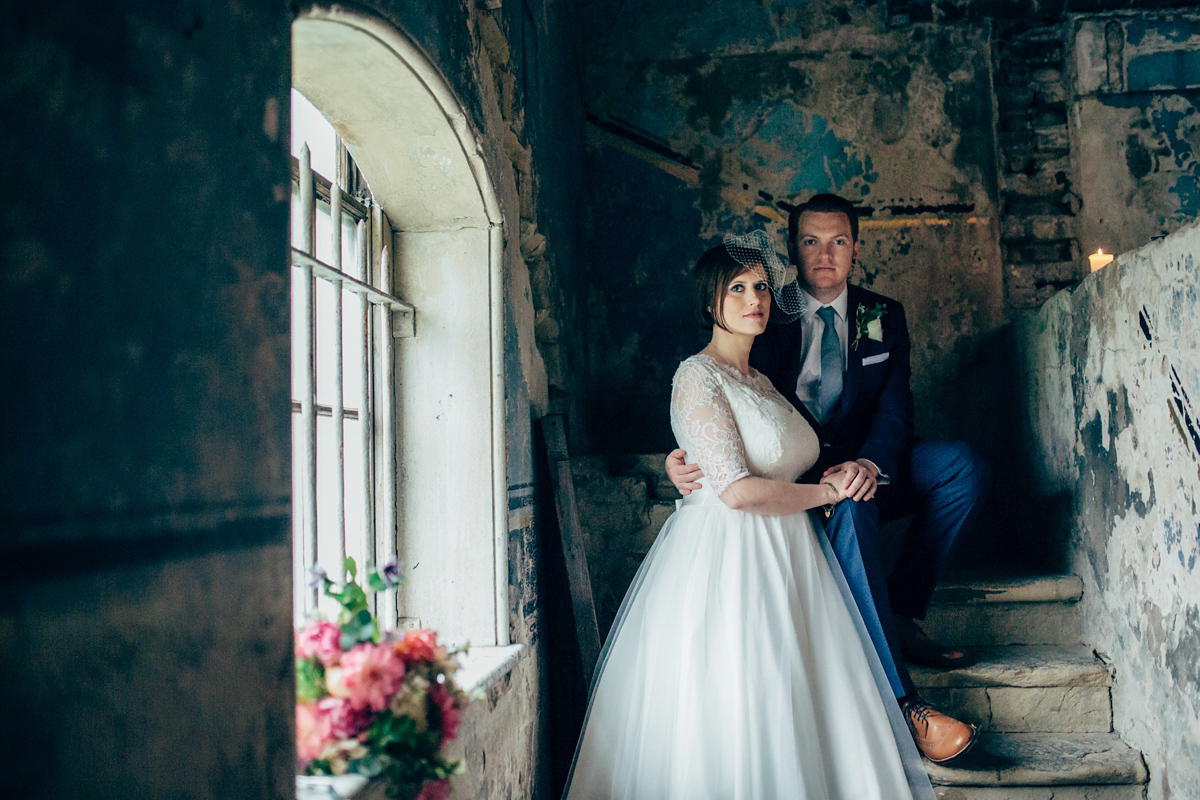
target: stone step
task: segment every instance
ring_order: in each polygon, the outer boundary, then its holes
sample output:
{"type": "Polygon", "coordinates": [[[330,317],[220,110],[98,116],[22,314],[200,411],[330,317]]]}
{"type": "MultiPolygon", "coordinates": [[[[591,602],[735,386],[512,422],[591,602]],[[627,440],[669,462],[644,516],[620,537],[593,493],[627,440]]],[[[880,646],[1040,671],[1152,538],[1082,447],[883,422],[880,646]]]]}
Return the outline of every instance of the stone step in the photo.
{"type": "Polygon", "coordinates": [[[1045,577],[949,582],[935,592],[932,604],[922,626],[933,639],[948,645],[969,646],[1023,645],[1077,645],[1081,644],[1082,622],[1077,602],[1082,595],[1082,581],[1075,576],[1045,576],[1045,577]]]}
{"type": "Polygon", "coordinates": [[[1141,785],[1147,781],[1148,773],[1140,753],[1129,747],[1114,734],[1004,733],[1000,734],[981,734],[980,739],[970,752],[947,764],[926,763],[926,769],[935,785],[960,789],[967,787],[994,790],[991,794],[940,792],[939,797],[957,800],[989,798],[1030,798],[1053,797],[1058,800],[1065,796],[1058,787],[1077,787],[1093,794],[1079,793],[1080,798],[1100,797],[1093,792],[1101,786],[1137,789],[1135,794],[1111,793],[1112,798],[1141,798],[1141,785]],[[1054,792],[1044,791],[1053,786],[1054,792]]]}
{"type": "Polygon", "coordinates": [[[941,670],[915,666],[910,668],[913,679],[924,697],[955,717],[976,724],[983,732],[1082,732],[1107,733],[1113,728],[1110,693],[1111,675],[1105,664],[1087,647],[1039,646],[1006,646],[986,648],[965,648],[971,665],[957,669],[941,670]]]}
{"type": "Polygon", "coordinates": [[[1144,786],[1137,784],[1119,785],[1061,786],[989,787],[935,786],[935,794],[938,800],[1144,800],[1144,786]]]}

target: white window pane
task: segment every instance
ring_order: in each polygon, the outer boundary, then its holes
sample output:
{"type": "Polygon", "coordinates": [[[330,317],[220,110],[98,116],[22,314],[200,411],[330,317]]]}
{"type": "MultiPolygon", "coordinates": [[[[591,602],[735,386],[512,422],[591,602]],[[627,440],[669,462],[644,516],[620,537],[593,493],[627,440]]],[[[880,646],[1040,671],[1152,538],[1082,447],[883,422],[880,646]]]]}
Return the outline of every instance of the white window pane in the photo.
{"type": "Polygon", "coordinates": [[[345,437],[346,489],[346,544],[347,554],[353,556],[360,565],[368,563],[366,556],[366,532],[364,515],[367,509],[366,482],[363,469],[362,424],[359,420],[346,419],[344,425],[345,437]]]}
{"type": "Polygon", "coordinates": [[[320,200],[316,205],[316,221],[315,232],[316,258],[332,266],[333,262],[332,255],[331,214],[329,204],[320,200]]]}
{"type": "Polygon", "coordinates": [[[362,266],[358,254],[358,232],[356,223],[349,215],[343,214],[342,252],[342,271],[351,276],[360,280],[364,280],[362,274],[362,266]]]}
{"type": "Polygon", "coordinates": [[[293,413],[291,417],[292,421],[292,446],[293,458],[292,505],[294,588],[294,614],[298,623],[302,622],[305,615],[306,595],[310,590],[308,586],[310,579],[304,546],[303,532],[308,505],[305,499],[307,495],[307,488],[304,484],[302,470],[296,466],[303,463],[305,440],[303,420],[299,413],[293,413]]]}
{"type": "Polygon", "coordinates": [[[310,149],[311,165],[312,169],[332,181],[336,175],[336,135],[334,129],[317,109],[302,95],[293,88],[291,94],[291,153],[299,159],[302,146],[307,143],[310,149]]]}
{"type": "MultiPolygon", "coordinates": [[[[340,582],[344,557],[341,540],[341,529],[337,513],[339,487],[337,481],[339,466],[332,417],[319,416],[317,420],[317,503],[318,561],[332,579],[340,582]]],[[[338,606],[336,602],[323,597],[320,602],[321,611],[327,615],[336,615],[338,606]]]]}
{"type": "Polygon", "coordinates": [[[292,187],[290,211],[290,236],[291,246],[303,250],[302,229],[301,210],[299,193],[297,185],[293,183],[292,187]]]}
{"type": "Polygon", "coordinates": [[[332,282],[319,278],[316,282],[316,330],[317,400],[318,404],[329,406],[333,404],[337,378],[336,363],[336,350],[338,334],[334,324],[334,307],[336,295],[332,282]]]}
{"type": "Polygon", "coordinates": [[[303,377],[308,367],[304,352],[304,338],[306,331],[306,318],[302,305],[302,296],[305,278],[303,270],[298,267],[291,267],[291,398],[296,401],[303,400],[302,395],[303,377]]]}
{"type": "Polygon", "coordinates": [[[350,408],[361,409],[361,397],[363,381],[363,367],[362,313],[361,309],[362,303],[358,294],[343,290],[344,398],[346,406],[350,408]]]}

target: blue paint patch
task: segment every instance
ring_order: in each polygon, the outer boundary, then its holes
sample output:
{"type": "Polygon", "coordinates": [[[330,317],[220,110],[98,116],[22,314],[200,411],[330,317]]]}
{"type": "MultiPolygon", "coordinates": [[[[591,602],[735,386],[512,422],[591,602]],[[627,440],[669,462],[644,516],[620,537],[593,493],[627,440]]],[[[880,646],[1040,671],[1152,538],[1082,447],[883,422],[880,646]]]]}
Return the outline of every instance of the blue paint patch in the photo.
{"type": "Polygon", "coordinates": [[[1174,50],[1137,55],[1133,57],[1127,66],[1126,79],[1127,90],[1131,92],[1157,90],[1183,89],[1200,86],[1200,50],[1174,50]]]}
{"type": "Polygon", "coordinates": [[[1175,179],[1174,183],[1168,191],[1178,199],[1180,215],[1195,217],[1200,212],[1200,162],[1197,161],[1190,141],[1181,134],[1189,116],[1194,116],[1194,110],[1189,108],[1190,114],[1184,111],[1157,108],[1150,111],[1150,118],[1156,132],[1165,137],[1171,150],[1175,167],[1182,172],[1175,179]]]}
{"type": "Polygon", "coordinates": [[[735,124],[729,128],[737,132],[752,131],[753,139],[745,134],[738,154],[744,159],[762,167],[767,171],[787,178],[786,191],[792,195],[809,194],[817,192],[842,192],[849,186],[861,196],[868,195],[871,185],[879,179],[870,156],[862,154],[855,143],[838,137],[826,119],[798,107],[789,100],[776,105],[755,129],[752,119],[758,108],[740,107],[734,109],[733,118],[735,124]]]}
{"type": "Polygon", "coordinates": [[[772,37],[772,17],[767,4],[756,3],[750,4],[740,0],[715,0],[702,12],[702,16],[691,11],[690,4],[681,4],[680,9],[687,9],[687,25],[683,29],[683,43],[689,52],[710,53],[734,46],[757,45],[761,46],[768,43],[772,37]],[[736,24],[730,24],[732,20],[736,20],[736,24]]]}
{"type": "Polygon", "coordinates": [[[1135,47],[1139,46],[1148,32],[1153,31],[1167,41],[1184,42],[1195,36],[1200,36],[1200,24],[1187,20],[1176,20],[1171,23],[1152,22],[1138,18],[1132,18],[1125,23],[1126,41],[1128,45],[1135,47]]]}
{"type": "Polygon", "coordinates": [[[1170,191],[1179,198],[1179,212],[1184,215],[1193,217],[1200,213],[1200,182],[1194,174],[1189,173],[1179,176],[1170,191]]]}

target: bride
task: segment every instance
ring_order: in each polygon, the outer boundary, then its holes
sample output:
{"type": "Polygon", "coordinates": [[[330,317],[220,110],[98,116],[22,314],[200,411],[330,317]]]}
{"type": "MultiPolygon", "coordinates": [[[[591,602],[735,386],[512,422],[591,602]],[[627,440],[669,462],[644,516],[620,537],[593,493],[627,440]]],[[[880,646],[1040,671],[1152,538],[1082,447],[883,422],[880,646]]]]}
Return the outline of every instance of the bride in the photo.
{"type": "Polygon", "coordinates": [[[680,447],[696,457],[706,477],[703,488],[688,495],[664,526],[628,591],[601,655],[565,796],[566,800],[933,800],[933,791],[824,534],[815,530],[809,510],[838,503],[846,496],[832,475],[816,486],[792,482],[818,459],[818,439],[801,414],[747,363],[752,343],[766,327],[774,298],[784,314],[799,315],[799,295],[764,232],[755,232],[706,251],[695,267],[698,307],[713,336],[707,347],[681,363],[672,382],[671,423],[680,447]]]}

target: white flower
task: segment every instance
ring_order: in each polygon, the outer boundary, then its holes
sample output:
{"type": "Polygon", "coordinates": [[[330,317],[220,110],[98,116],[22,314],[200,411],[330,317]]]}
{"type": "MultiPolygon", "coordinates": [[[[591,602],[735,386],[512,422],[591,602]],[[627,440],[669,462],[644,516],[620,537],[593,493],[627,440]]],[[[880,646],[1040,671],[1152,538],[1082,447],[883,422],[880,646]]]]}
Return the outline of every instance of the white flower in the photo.
{"type": "Polygon", "coordinates": [[[879,342],[883,342],[883,334],[881,320],[878,318],[872,320],[867,324],[866,329],[868,339],[879,342]]]}
{"type": "Polygon", "coordinates": [[[427,729],[426,700],[426,691],[428,687],[428,681],[417,675],[411,675],[402,687],[391,699],[389,708],[396,717],[407,716],[411,718],[416,725],[417,730],[422,732],[427,729]]]}

